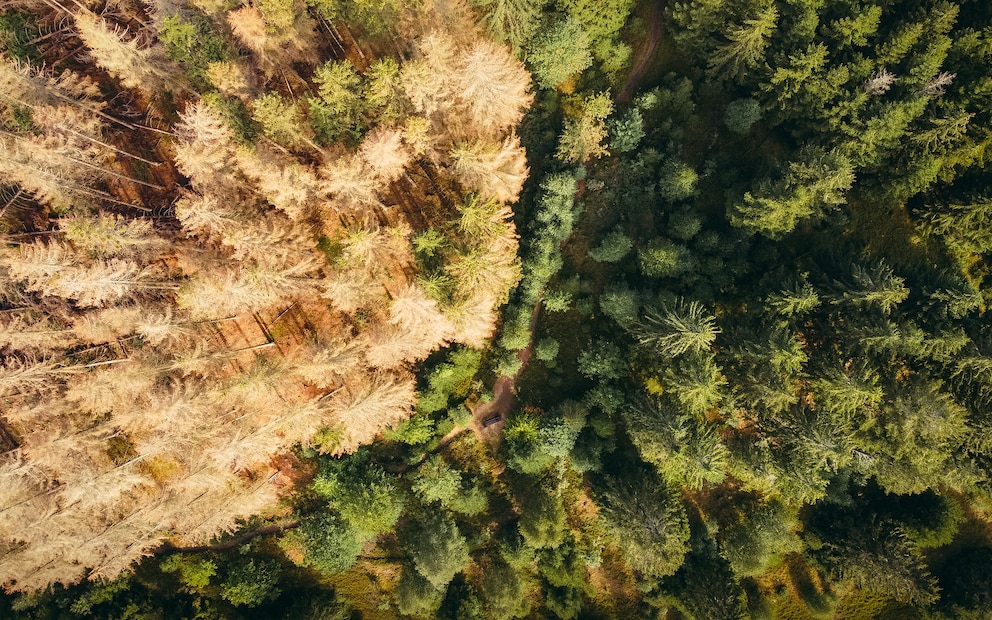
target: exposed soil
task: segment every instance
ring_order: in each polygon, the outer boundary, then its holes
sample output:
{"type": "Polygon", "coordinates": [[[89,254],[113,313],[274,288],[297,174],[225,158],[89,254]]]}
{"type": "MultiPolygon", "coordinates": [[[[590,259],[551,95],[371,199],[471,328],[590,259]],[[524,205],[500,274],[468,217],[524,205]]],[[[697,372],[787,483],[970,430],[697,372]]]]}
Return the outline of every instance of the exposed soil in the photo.
{"type": "Polygon", "coordinates": [[[617,103],[628,102],[636,91],[656,50],[662,34],[662,15],[666,0],[656,0],[652,9],[649,33],[644,45],[637,57],[630,74],[624,87],[617,98],[617,103]]]}
{"type": "Polygon", "coordinates": [[[484,440],[498,437],[502,430],[507,417],[512,410],[516,403],[515,384],[531,358],[534,340],[534,332],[541,307],[541,300],[538,300],[533,309],[530,324],[531,339],[526,348],[517,353],[522,365],[512,377],[500,377],[496,382],[493,389],[493,399],[486,403],[482,403],[474,408],[473,413],[472,429],[484,440]],[[499,415],[500,420],[486,428],[482,425],[487,420],[499,415]]]}

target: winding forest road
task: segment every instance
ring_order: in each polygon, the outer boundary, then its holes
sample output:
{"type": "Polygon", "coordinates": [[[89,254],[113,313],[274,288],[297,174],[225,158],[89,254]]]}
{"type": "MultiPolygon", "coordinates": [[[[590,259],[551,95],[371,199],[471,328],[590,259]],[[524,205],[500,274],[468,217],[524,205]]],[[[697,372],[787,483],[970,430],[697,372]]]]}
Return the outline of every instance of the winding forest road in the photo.
{"type": "Polygon", "coordinates": [[[652,9],[649,34],[644,46],[640,51],[623,89],[616,99],[618,103],[627,102],[631,99],[645,73],[650,62],[656,50],[663,31],[662,13],[665,6],[665,0],[657,0],[652,9]]]}

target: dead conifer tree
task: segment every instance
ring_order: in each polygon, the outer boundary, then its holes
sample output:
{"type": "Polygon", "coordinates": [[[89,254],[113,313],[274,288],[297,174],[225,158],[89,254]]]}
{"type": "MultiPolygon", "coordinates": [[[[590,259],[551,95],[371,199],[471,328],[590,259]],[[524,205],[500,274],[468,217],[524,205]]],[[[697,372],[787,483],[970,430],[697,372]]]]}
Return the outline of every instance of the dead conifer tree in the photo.
{"type": "Polygon", "coordinates": [[[192,180],[196,187],[214,191],[236,184],[230,177],[237,148],[233,133],[221,115],[208,104],[202,101],[189,106],[181,116],[180,122],[175,129],[178,138],[175,143],[176,154],[175,159],[180,171],[192,180]]]}
{"type": "Polygon", "coordinates": [[[408,417],[416,400],[415,383],[412,377],[386,374],[363,377],[358,385],[351,387],[331,398],[332,420],[344,429],[344,434],[339,448],[339,452],[347,452],[362,444],[369,442],[384,428],[395,424],[408,417]]]}
{"type": "Polygon", "coordinates": [[[494,137],[516,126],[534,98],[530,90],[530,74],[521,63],[510,54],[508,48],[483,39],[478,39],[461,55],[454,77],[459,104],[467,118],[463,125],[471,134],[494,137]]]}
{"type": "Polygon", "coordinates": [[[143,255],[164,250],[167,243],[165,239],[156,235],[150,220],[140,218],[127,220],[120,215],[100,212],[94,215],[78,215],[58,219],[58,223],[63,235],[76,248],[87,252],[93,257],[110,257],[143,255]]]}
{"type": "Polygon", "coordinates": [[[107,70],[110,75],[120,80],[123,86],[141,90],[152,97],[163,90],[171,90],[182,84],[177,69],[166,57],[163,49],[153,45],[140,46],[138,38],[126,39],[127,33],[118,27],[110,27],[104,19],[88,11],[80,10],[74,17],[80,37],[89,49],[91,54],[98,65],[107,70]]]}
{"type": "Polygon", "coordinates": [[[308,221],[316,214],[318,205],[324,200],[322,184],[310,167],[301,164],[294,158],[278,153],[273,149],[258,145],[254,150],[240,149],[237,154],[238,165],[242,173],[257,185],[258,190],[270,204],[287,214],[293,221],[302,224],[308,221]]]}
{"type": "Polygon", "coordinates": [[[237,40],[258,57],[260,67],[268,77],[280,71],[295,73],[292,67],[293,62],[312,63],[317,56],[315,24],[309,15],[305,4],[299,0],[282,0],[261,3],[257,6],[246,6],[227,13],[227,19],[237,40]]]}
{"type": "Polygon", "coordinates": [[[481,140],[458,144],[449,152],[453,164],[452,168],[456,177],[465,187],[478,192],[485,197],[508,203],[515,202],[518,197],[529,172],[526,163],[526,156],[517,136],[513,136],[500,142],[481,140]]]}
{"type": "Polygon", "coordinates": [[[400,130],[394,129],[380,128],[370,133],[365,139],[360,147],[359,152],[373,176],[384,186],[396,180],[402,175],[412,159],[411,155],[403,141],[403,135],[400,130]]]}

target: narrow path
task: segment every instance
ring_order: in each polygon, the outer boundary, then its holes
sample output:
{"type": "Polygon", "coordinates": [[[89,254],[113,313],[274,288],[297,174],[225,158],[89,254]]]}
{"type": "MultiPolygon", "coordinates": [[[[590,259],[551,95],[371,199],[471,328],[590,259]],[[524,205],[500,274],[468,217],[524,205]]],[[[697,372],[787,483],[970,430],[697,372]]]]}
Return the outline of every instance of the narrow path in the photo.
{"type": "Polygon", "coordinates": [[[521,362],[520,367],[514,375],[509,377],[504,376],[497,379],[493,389],[493,399],[489,402],[478,405],[473,411],[473,429],[483,440],[488,436],[497,435],[501,432],[507,417],[516,404],[515,384],[527,365],[532,356],[535,330],[543,301],[539,299],[533,309],[530,321],[530,332],[531,336],[528,345],[517,353],[518,357],[521,362]],[[498,415],[501,419],[487,428],[483,426],[484,421],[498,415]]]}
{"type": "Polygon", "coordinates": [[[656,0],[652,9],[649,34],[644,46],[639,54],[623,89],[617,97],[617,102],[628,102],[636,91],[656,50],[662,34],[663,27],[662,15],[666,0],[656,0]]]}

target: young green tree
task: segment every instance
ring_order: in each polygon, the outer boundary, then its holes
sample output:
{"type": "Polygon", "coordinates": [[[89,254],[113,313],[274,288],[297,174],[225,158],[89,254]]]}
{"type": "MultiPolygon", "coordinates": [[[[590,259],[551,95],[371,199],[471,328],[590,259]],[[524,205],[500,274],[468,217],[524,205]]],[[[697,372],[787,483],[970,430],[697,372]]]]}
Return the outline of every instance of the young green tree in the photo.
{"type": "Polygon", "coordinates": [[[459,471],[450,467],[443,458],[438,455],[433,455],[418,468],[414,476],[413,490],[424,503],[438,502],[444,507],[461,492],[462,484],[462,478],[459,471]]]}
{"type": "Polygon", "coordinates": [[[802,547],[801,542],[793,531],[796,524],[796,518],[784,504],[774,500],[757,506],[748,506],[741,519],[721,529],[717,536],[721,555],[728,560],[735,575],[739,577],[752,577],[765,572],[777,562],[781,562],[786,554],[800,551],[802,547]]]}
{"type": "Polygon", "coordinates": [[[533,38],[527,53],[527,62],[531,66],[537,82],[542,88],[552,89],[589,67],[592,63],[589,37],[579,22],[571,18],[555,23],[547,27],[533,38]]]}
{"type": "Polygon", "coordinates": [[[698,419],[694,414],[681,411],[680,407],[669,399],[643,397],[621,410],[630,437],[643,460],[655,466],[666,481],[675,486],[684,486],[698,489],[709,483],[719,483],[725,478],[728,452],[712,424],[698,419]]]}
{"type": "Polygon", "coordinates": [[[629,253],[633,246],[633,241],[620,230],[614,230],[609,233],[596,248],[589,250],[589,257],[598,262],[609,263],[619,262],[629,253]]]}
{"type": "Polygon", "coordinates": [[[580,372],[587,377],[603,380],[618,379],[625,374],[625,361],[621,350],[614,343],[601,339],[591,343],[583,350],[578,359],[578,367],[580,372]]]}
{"type": "Polygon", "coordinates": [[[867,307],[876,306],[882,313],[887,315],[909,296],[910,290],[906,287],[904,278],[895,275],[892,269],[883,260],[875,264],[867,267],[857,264],[852,265],[850,288],[842,292],[841,297],[843,301],[856,306],[867,307]]]}
{"type": "Polygon", "coordinates": [[[310,137],[307,126],[298,107],[294,102],[285,100],[275,92],[267,92],[255,99],[252,105],[252,117],[261,127],[263,134],[280,144],[293,148],[309,141],[310,137]]]}
{"type": "Polygon", "coordinates": [[[405,615],[427,618],[433,616],[441,604],[444,597],[444,592],[439,590],[417,570],[411,566],[404,564],[394,594],[398,610],[405,615]]]}
{"type": "Polygon", "coordinates": [[[748,133],[751,129],[753,125],[761,119],[762,113],[760,104],[756,99],[747,98],[745,99],[737,99],[728,104],[724,113],[724,124],[732,132],[743,135],[748,133]]]}
{"type": "Polygon", "coordinates": [[[668,200],[675,201],[688,199],[695,194],[697,182],[699,177],[695,170],[683,162],[676,160],[669,160],[661,169],[658,188],[660,195],[668,200]]]}
{"type": "Polygon", "coordinates": [[[608,154],[608,148],[603,144],[603,140],[608,136],[604,120],[613,110],[613,103],[607,93],[599,93],[585,98],[582,102],[580,116],[566,119],[564,131],[560,137],[555,157],[560,160],[567,163],[581,164],[591,157],[598,157],[608,154]]]}
{"type": "Polygon", "coordinates": [[[436,589],[443,589],[459,571],[466,567],[469,562],[469,547],[465,538],[452,520],[442,514],[433,512],[422,520],[414,527],[406,541],[406,548],[408,549],[417,572],[436,589]]]}
{"type": "Polygon", "coordinates": [[[287,544],[301,548],[303,552],[303,564],[327,575],[343,572],[352,566],[362,550],[362,536],[338,515],[327,511],[305,516],[301,521],[300,526],[287,537],[287,544]]]}
{"type": "Polygon", "coordinates": [[[543,486],[537,489],[531,489],[525,497],[521,509],[520,519],[518,525],[520,533],[528,546],[536,549],[553,548],[561,544],[566,535],[565,510],[560,494],[543,486]]]}
{"type": "Polygon", "coordinates": [[[330,61],[316,68],[313,79],[317,87],[318,97],[308,97],[310,121],[318,138],[328,144],[345,136],[356,141],[362,130],[360,120],[367,104],[361,94],[361,79],[353,65],[348,61],[330,61]]]}
{"type": "Polygon", "coordinates": [[[281,567],[274,561],[249,559],[242,559],[228,568],[224,579],[220,582],[221,596],[235,606],[255,607],[278,596],[279,592],[278,586],[281,567]]]}
{"type": "Polygon", "coordinates": [[[637,253],[640,270],[644,275],[661,278],[676,277],[688,271],[692,265],[691,254],[688,248],[683,245],[675,243],[665,237],[657,237],[638,249],[637,253]]]}
{"type": "Polygon", "coordinates": [[[326,465],[314,482],[314,489],[334,506],[348,525],[366,539],[391,530],[403,511],[404,499],[392,478],[377,465],[370,463],[366,455],[359,455],[326,465]]]}
{"type": "Polygon", "coordinates": [[[526,593],[523,581],[516,570],[500,558],[496,558],[484,569],[480,583],[480,588],[487,611],[497,620],[507,620],[526,617],[530,613],[531,603],[526,593]]]}

